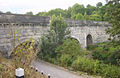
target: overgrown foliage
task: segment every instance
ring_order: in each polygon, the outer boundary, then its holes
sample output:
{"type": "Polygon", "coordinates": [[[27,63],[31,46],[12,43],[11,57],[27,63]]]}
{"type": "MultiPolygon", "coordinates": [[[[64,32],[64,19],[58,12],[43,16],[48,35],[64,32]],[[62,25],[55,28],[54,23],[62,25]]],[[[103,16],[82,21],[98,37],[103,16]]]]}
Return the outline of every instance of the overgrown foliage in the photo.
{"type": "Polygon", "coordinates": [[[57,42],[55,43],[59,45],[63,43],[63,41],[70,33],[69,28],[68,30],[68,26],[66,22],[62,16],[60,15],[61,16],[57,16],[53,15],[50,23],[50,33],[53,33],[54,41],[57,42]]]}
{"type": "Polygon", "coordinates": [[[11,59],[7,59],[2,57],[0,57],[0,78],[16,78],[15,75],[15,69],[20,67],[23,68],[24,68],[25,72],[24,76],[26,77],[24,78],[39,78],[37,77],[42,78],[46,78],[46,76],[39,74],[41,73],[36,72],[36,71],[35,69],[31,69],[31,65],[30,67],[32,61],[36,58],[36,53],[33,46],[34,46],[34,44],[32,41],[31,45],[27,42],[25,43],[24,43],[20,45],[13,51],[16,51],[12,53],[11,59]]]}
{"type": "Polygon", "coordinates": [[[109,65],[102,63],[97,60],[89,59],[85,57],[79,57],[72,63],[72,67],[76,70],[83,71],[93,74],[97,74],[103,77],[104,78],[119,78],[120,76],[120,67],[111,65],[109,65]]]}
{"type": "MultiPolygon", "coordinates": [[[[42,37],[38,43],[41,42],[41,43],[36,45],[40,46],[41,50],[39,51],[38,56],[41,56],[41,54],[44,58],[47,57],[56,57],[55,48],[56,50],[57,46],[61,45],[63,42],[65,38],[69,37],[70,32],[67,24],[66,23],[64,19],[61,15],[59,16],[54,16],[56,15],[52,16],[52,18],[50,24],[50,29],[49,34],[42,36],[42,37]]],[[[39,57],[41,58],[43,57],[39,57]]]]}
{"type": "Polygon", "coordinates": [[[64,43],[56,48],[56,52],[58,56],[58,60],[59,58],[60,60],[61,65],[66,66],[71,66],[72,62],[79,56],[84,56],[86,52],[81,48],[81,46],[77,40],[73,39],[68,39],[64,40],[64,43]]]}
{"type": "MultiPolygon", "coordinates": [[[[81,48],[79,42],[77,40],[73,39],[67,39],[65,40],[64,40],[63,44],[58,46],[56,49],[56,58],[52,57],[49,56],[49,54],[45,54],[47,55],[43,58],[42,59],[52,63],[55,64],[68,68],[70,68],[75,71],[80,71],[87,72],[89,74],[95,75],[99,75],[103,77],[104,78],[119,78],[120,76],[120,67],[118,66],[113,65],[109,64],[106,64],[100,60],[92,59],[89,55],[92,53],[88,51],[81,48]]],[[[99,52],[104,50],[99,49],[99,52]]],[[[96,54],[97,56],[98,51],[96,54]]],[[[118,56],[120,55],[115,55],[118,56]]],[[[41,55],[40,57],[42,57],[41,55]]],[[[114,58],[116,58],[115,56],[114,58]]],[[[109,60],[111,60],[110,58],[109,60]]],[[[93,53],[94,55],[94,52],[93,53]]]]}
{"type": "MultiPolygon", "coordinates": [[[[119,41],[102,43],[97,45],[94,45],[87,48],[92,51],[92,56],[90,55],[91,53],[90,51],[85,50],[81,48],[81,46],[77,40],[73,39],[68,39],[66,35],[62,34],[62,26],[60,25],[66,25],[64,21],[63,22],[59,22],[61,18],[59,18],[53,17],[51,24],[49,35],[46,36],[42,38],[42,44],[40,44],[41,48],[41,50],[38,54],[38,56],[44,60],[48,61],[52,63],[56,64],[69,68],[71,68],[76,71],[83,71],[88,73],[102,76],[104,78],[119,78],[120,76],[120,66],[119,68],[120,62],[120,50],[119,41]]],[[[111,22],[113,25],[118,26],[119,23],[114,22],[115,20],[118,21],[119,17],[119,13],[118,15],[119,9],[115,9],[115,11],[105,13],[106,9],[111,7],[111,4],[107,3],[109,4],[104,6],[100,3],[98,3],[96,7],[89,5],[88,5],[86,9],[83,5],[76,4],[71,7],[67,8],[69,9],[64,11],[67,13],[67,14],[68,15],[63,17],[67,17],[78,20],[92,20],[101,21],[105,21],[111,18],[111,17],[107,15],[117,13],[117,17],[115,14],[115,17],[112,17],[111,22]]],[[[111,32],[113,37],[115,35],[119,36],[119,27],[117,27],[117,29],[113,31],[117,31],[117,34],[113,33],[112,34],[112,29],[110,30],[110,34],[111,32]]],[[[118,8],[118,2],[114,7],[118,8]]],[[[65,33],[67,28],[66,26],[63,33],[65,33]]],[[[116,0],[112,1],[114,2],[116,0]]],[[[46,14],[47,16],[47,11],[46,14]]],[[[63,16],[62,14],[60,15],[63,16]]]]}
{"type": "Polygon", "coordinates": [[[110,63],[116,65],[120,65],[120,42],[119,41],[116,41],[112,42],[107,42],[101,43],[91,46],[90,46],[87,48],[93,52],[92,54],[94,59],[97,59],[103,61],[105,63],[110,63]]]}
{"type": "Polygon", "coordinates": [[[107,33],[111,34],[109,35],[113,37],[113,39],[117,39],[120,40],[120,1],[118,0],[110,0],[107,5],[108,6],[107,11],[108,9],[107,14],[111,15],[110,16],[109,19],[110,17],[109,21],[112,27],[107,30],[107,33]]]}

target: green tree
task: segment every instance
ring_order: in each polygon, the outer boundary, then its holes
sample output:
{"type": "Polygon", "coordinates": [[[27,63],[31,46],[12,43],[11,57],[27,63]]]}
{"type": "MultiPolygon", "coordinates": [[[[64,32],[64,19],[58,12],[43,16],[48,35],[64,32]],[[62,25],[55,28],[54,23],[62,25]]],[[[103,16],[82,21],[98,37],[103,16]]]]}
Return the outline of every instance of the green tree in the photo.
{"type": "Polygon", "coordinates": [[[106,12],[105,8],[106,10],[106,6],[101,6],[103,7],[99,8],[98,13],[101,17],[102,19],[102,21],[107,21],[107,18],[106,20],[107,17],[104,17],[104,16],[106,12]]]}
{"type": "Polygon", "coordinates": [[[72,10],[71,15],[78,14],[79,13],[84,14],[85,13],[85,9],[84,5],[80,5],[77,3],[72,6],[72,10]]]}
{"type": "Polygon", "coordinates": [[[97,8],[98,6],[98,8],[102,7],[103,3],[102,5],[102,2],[98,2],[96,5],[97,8]]]}
{"type": "Polygon", "coordinates": [[[56,49],[56,52],[58,56],[58,60],[59,58],[61,63],[64,67],[64,65],[67,66],[71,66],[72,62],[79,56],[86,56],[84,55],[88,53],[88,52],[82,49],[80,44],[78,40],[71,38],[66,38],[68,39],[64,40],[63,44],[58,46],[56,49]]]}
{"type": "Polygon", "coordinates": [[[81,13],[78,13],[76,16],[76,20],[83,20],[84,17],[83,16],[81,13]]]}
{"type": "Polygon", "coordinates": [[[100,21],[102,20],[101,16],[97,14],[93,14],[89,16],[89,20],[100,21]]]}
{"type": "Polygon", "coordinates": [[[89,19],[89,17],[85,11],[84,18],[82,19],[87,20],[89,19]]]}
{"type": "Polygon", "coordinates": [[[33,12],[26,12],[27,15],[33,15],[33,12]]]}
{"type": "Polygon", "coordinates": [[[112,27],[107,30],[107,33],[111,34],[109,35],[120,40],[120,1],[118,0],[110,0],[107,5],[110,6],[106,9],[108,9],[108,13],[110,17],[109,21],[112,27]]]}
{"type": "Polygon", "coordinates": [[[9,11],[5,12],[8,14],[13,14],[9,11]]]}
{"type": "MultiPolygon", "coordinates": [[[[95,16],[94,14],[100,15],[101,17],[101,19],[99,21],[108,21],[109,17],[109,14],[107,14],[105,9],[107,8],[105,7],[110,7],[105,5],[104,7],[103,4],[100,2],[96,4],[96,6],[91,6],[89,3],[86,8],[85,6],[84,8],[84,5],[81,5],[77,3],[75,4],[71,7],[69,7],[69,8],[64,10],[60,8],[53,9],[47,12],[40,12],[37,14],[35,15],[40,16],[53,16],[54,15],[59,16],[61,14],[62,17],[67,18],[75,19],[80,20],[92,20],[90,19],[88,18],[90,15],[90,18],[91,18],[92,15],[92,17],[95,16]]],[[[95,19],[93,20],[96,20],[97,22],[99,17],[97,15],[97,20],[95,19]]]]}
{"type": "Polygon", "coordinates": [[[56,56],[55,50],[57,46],[57,45],[54,40],[54,32],[50,31],[52,32],[49,32],[49,34],[44,36],[43,35],[40,41],[39,39],[39,43],[38,41],[37,46],[40,46],[39,49],[40,47],[40,50],[38,54],[38,57],[41,58],[46,58],[44,59],[48,58],[52,58],[56,56]]]}
{"type": "Polygon", "coordinates": [[[66,12],[67,13],[66,16],[67,18],[71,18],[71,16],[72,8],[70,6],[66,12]]]}
{"type": "Polygon", "coordinates": [[[47,13],[51,16],[54,15],[59,16],[61,14],[62,17],[66,17],[66,14],[64,10],[59,8],[51,10],[47,13]]]}
{"type": "Polygon", "coordinates": [[[65,42],[64,43],[56,48],[56,52],[60,53],[61,54],[67,54],[71,56],[75,56],[80,54],[81,52],[81,46],[79,42],[75,39],[67,39],[63,41],[65,42]]]}
{"type": "Polygon", "coordinates": [[[108,16],[108,13],[106,13],[103,15],[104,21],[108,21],[110,18],[110,16],[108,16]]]}
{"type": "Polygon", "coordinates": [[[64,19],[61,15],[59,16],[57,16],[53,15],[50,23],[50,30],[55,32],[54,36],[55,34],[55,42],[58,44],[62,44],[63,40],[65,39],[68,34],[69,36],[70,30],[69,32],[68,26],[64,19]]]}
{"type": "Polygon", "coordinates": [[[40,12],[35,15],[39,16],[48,16],[48,12],[40,12]]]}
{"type": "Polygon", "coordinates": [[[42,37],[38,43],[37,42],[38,47],[39,45],[41,49],[38,54],[38,57],[42,58],[43,57],[47,60],[50,58],[55,58],[57,56],[55,52],[55,50],[57,47],[58,46],[62,44],[65,38],[67,38],[67,36],[68,36],[70,32],[67,27],[68,27],[68,26],[63,17],[61,16],[57,16],[53,15],[50,22],[50,29],[49,34],[46,35],[42,37]]]}
{"type": "Polygon", "coordinates": [[[90,6],[92,5],[88,4],[86,10],[87,15],[91,15],[92,13],[92,12],[96,11],[96,7],[94,6],[90,6]]]}

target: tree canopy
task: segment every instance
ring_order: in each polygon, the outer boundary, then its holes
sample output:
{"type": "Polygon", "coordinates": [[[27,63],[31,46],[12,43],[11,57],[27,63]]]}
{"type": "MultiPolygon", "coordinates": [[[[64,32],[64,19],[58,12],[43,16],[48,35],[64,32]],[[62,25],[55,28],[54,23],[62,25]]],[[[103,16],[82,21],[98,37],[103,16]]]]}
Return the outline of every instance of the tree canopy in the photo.
{"type": "Polygon", "coordinates": [[[5,12],[8,14],[13,14],[9,11],[5,12]]]}
{"type": "Polygon", "coordinates": [[[120,40],[120,1],[118,0],[109,0],[107,5],[108,9],[107,7],[107,11],[106,15],[109,15],[109,19],[110,17],[109,22],[110,22],[112,27],[107,30],[107,31],[111,36],[120,40]]]}
{"type": "Polygon", "coordinates": [[[101,1],[100,3],[99,1],[96,6],[99,7],[103,6],[102,5],[101,1]]]}
{"type": "Polygon", "coordinates": [[[41,55],[45,57],[48,57],[43,55],[49,55],[51,57],[56,57],[56,55],[55,51],[58,46],[62,44],[65,39],[69,36],[70,32],[68,28],[67,29],[68,26],[64,19],[61,15],[57,16],[53,15],[50,22],[50,30],[48,34],[43,36],[44,37],[42,37],[40,42],[43,42],[39,45],[41,49],[41,50],[38,54],[38,56],[42,56],[41,55]]]}
{"type": "Polygon", "coordinates": [[[65,38],[65,36],[69,34],[69,30],[67,30],[68,25],[67,24],[64,19],[61,15],[59,16],[57,16],[53,15],[50,23],[50,30],[54,32],[55,34],[54,33],[55,37],[55,40],[57,44],[61,44],[65,38]]]}
{"type": "Polygon", "coordinates": [[[99,2],[95,5],[97,6],[93,6],[89,4],[85,7],[84,5],[80,4],[77,3],[67,9],[64,10],[60,8],[53,9],[47,12],[40,12],[37,14],[35,15],[42,16],[53,16],[54,15],[59,16],[61,13],[61,16],[65,18],[69,18],[79,20],[86,20],[101,21],[108,21],[109,17],[106,13],[106,9],[108,6],[107,5],[103,5],[102,2],[99,2]]]}
{"type": "Polygon", "coordinates": [[[27,15],[33,15],[33,12],[26,12],[27,15]]]}

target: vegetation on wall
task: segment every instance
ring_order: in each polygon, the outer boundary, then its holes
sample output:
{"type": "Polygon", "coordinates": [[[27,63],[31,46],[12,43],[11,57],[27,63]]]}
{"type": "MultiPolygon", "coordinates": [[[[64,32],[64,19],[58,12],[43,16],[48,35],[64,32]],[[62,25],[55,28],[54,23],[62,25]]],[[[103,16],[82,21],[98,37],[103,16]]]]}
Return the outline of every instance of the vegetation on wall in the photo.
{"type": "Polygon", "coordinates": [[[68,37],[70,32],[68,28],[67,29],[68,26],[65,21],[63,17],[59,16],[54,16],[56,15],[52,16],[52,18],[50,24],[50,29],[49,34],[43,36],[38,43],[40,43],[37,45],[39,45],[41,49],[38,54],[38,56],[41,55],[43,55],[43,57],[56,57],[55,49],[58,48],[56,47],[62,44],[64,39],[68,37]]]}

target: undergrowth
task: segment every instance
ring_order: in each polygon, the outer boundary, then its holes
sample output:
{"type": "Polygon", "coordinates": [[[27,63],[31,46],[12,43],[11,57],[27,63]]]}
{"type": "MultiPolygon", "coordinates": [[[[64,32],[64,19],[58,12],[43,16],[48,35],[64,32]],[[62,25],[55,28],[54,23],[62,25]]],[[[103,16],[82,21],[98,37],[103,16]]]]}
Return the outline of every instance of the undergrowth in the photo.
{"type": "Polygon", "coordinates": [[[11,56],[11,59],[7,59],[1,56],[0,59],[0,78],[16,78],[15,75],[15,69],[20,67],[24,69],[25,72],[24,73],[25,78],[46,78],[46,76],[39,74],[41,73],[35,72],[37,71],[33,68],[34,69],[31,69],[31,65],[30,67],[32,61],[36,58],[36,53],[38,52],[35,52],[33,48],[34,48],[33,45],[33,43],[30,44],[26,42],[22,44],[17,47],[14,51],[11,56]]]}

